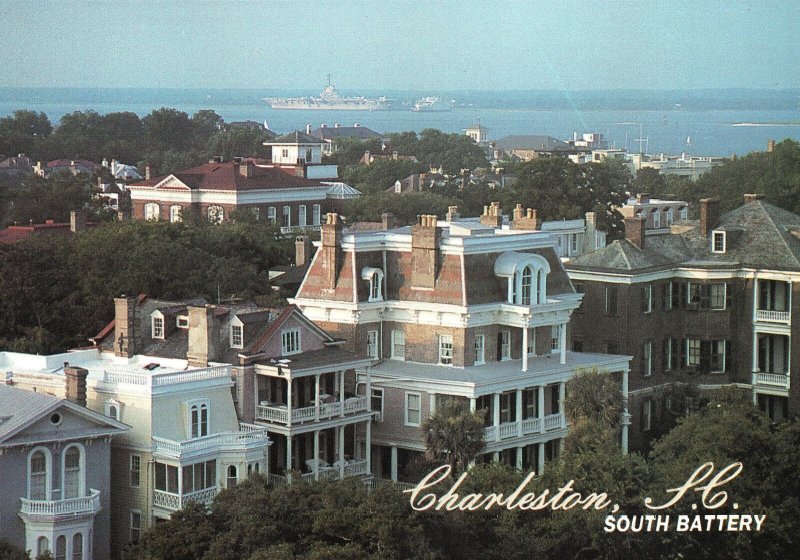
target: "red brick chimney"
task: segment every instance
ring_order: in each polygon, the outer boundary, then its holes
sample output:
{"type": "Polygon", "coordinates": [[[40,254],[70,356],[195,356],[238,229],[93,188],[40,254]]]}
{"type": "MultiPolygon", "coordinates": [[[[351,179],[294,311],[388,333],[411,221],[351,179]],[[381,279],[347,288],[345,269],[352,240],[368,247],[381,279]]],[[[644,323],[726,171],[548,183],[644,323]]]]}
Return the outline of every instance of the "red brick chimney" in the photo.
{"type": "Polygon", "coordinates": [[[650,197],[651,197],[650,193],[641,193],[637,194],[636,199],[638,203],[649,203],[650,201],[650,197]]]}
{"type": "Polygon", "coordinates": [[[88,370],[80,367],[71,366],[66,362],[64,363],[65,383],[65,395],[68,400],[86,408],[87,402],[87,382],[88,370]]]}
{"type": "Polygon", "coordinates": [[[146,164],[145,167],[145,180],[150,180],[151,178],[151,166],[148,164],[146,164]]]}
{"type": "Polygon", "coordinates": [[[302,266],[308,262],[309,262],[312,256],[312,246],[310,238],[304,235],[300,235],[296,237],[295,248],[295,266],[302,266]]]}
{"type": "Polygon", "coordinates": [[[418,219],[418,223],[412,227],[412,268],[411,287],[434,289],[436,277],[438,270],[438,257],[440,237],[440,231],[437,225],[437,215],[420,215],[418,219]]]}
{"type": "Polygon", "coordinates": [[[502,226],[502,214],[500,209],[499,202],[492,202],[489,206],[485,206],[483,214],[480,217],[480,224],[498,228],[502,226]]]}
{"type": "Polygon", "coordinates": [[[625,229],[626,239],[643,251],[645,247],[645,224],[646,218],[642,216],[635,216],[633,217],[626,217],[624,221],[625,225],[625,229]]]}
{"type": "Polygon", "coordinates": [[[342,223],[337,213],[327,213],[325,222],[321,227],[321,260],[324,277],[324,284],[325,288],[332,290],[336,287],[339,272],[342,262],[341,235],[342,229],[342,223]]]}
{"type": "Polygon", "coordinates": [[[524,210],[521,204],[517,204],[513,212],[513,217],[512,228],[518,230],[525,230],[538,231],[541,226],[541,220],[538,219],[537,210],[529,208],[524,210]]]}
{"type": "Polygon", "coordinates": [[[719,220],[720,208],[720,198],[707,198],[700,200],[700,233],[703,237],[707,237],[716,226],[719,220]]]}

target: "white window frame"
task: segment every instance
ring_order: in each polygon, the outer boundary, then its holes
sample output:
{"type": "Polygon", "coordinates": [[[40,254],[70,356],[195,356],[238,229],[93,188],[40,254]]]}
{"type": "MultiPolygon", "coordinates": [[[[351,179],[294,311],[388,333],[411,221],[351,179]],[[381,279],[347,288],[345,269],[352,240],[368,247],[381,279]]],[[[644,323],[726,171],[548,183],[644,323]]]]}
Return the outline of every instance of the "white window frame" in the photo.
{"type": "Polygon", "coordinates": [[[653,284],[644,284],[643,288],[645,295],[645,308],[643,311],[645,314],[653,312],[653,284]]]}
{"type": "Polygon", "coordinates": [[[661,211],[656,209],[651,212],[653,219],[653,228],[656,229],[660,229],[661,227],[661,211]]]}
{"type": "Polygon", "coordinates": [[[187,403],[187,434],[190,439],[204,437],[210,434],[210,401],[206,399],[193,401],[187,403]],[[194,419],[195,410],[197,413],[197,420],[194,419]],[[205,422],[203,419],[203,412],[205,412],[205,422]]]}
{"type": "Polygon", "coordinates": [[[383,421],[384,413],[384,388],[379,388],[371,387],[371,392],[369,404],[370,410],[377,413],[375,420],[381,422],[383,421]],[[373,398],[380,398],[380,408],[377,412],[373,407],[373,398]]]}
{"type": "Polygon", "coordinates": [[[421,393],[415,392],[405,392],[405,425],[412,427],[420,427],[422,415],[421,412],[422,406],[421,397],[421,393]],[[410,397],[415,397],[418,401],[418,408],[410,408],[410,397]],[[418,416],[417,420],[413,421],[408,413],[413,411],[416,412],[418,416]]]}
{"type": "Polygon", "coordinates": [[[151,315],[151,339],[165,340],[165,320],[164,316],[160,311],[156,310],[151,315]]]}
{"type": "Polygon", "coordinates": [[[149,202],[144,205],[144,219],[148,221],[158,221],[160,218],[160,204],[153,202],[149,202]]]}
{"type": "Polygon", "coordinates": [[[243,341],[244,337],[243,328],[243,324],[238,318],[231,322],[230,329],[230,333],[229,340],[231,349],[232,348],[240,349],[243,348],[243,341]]]}
{"type": "Polygon", "coordinates": [[[79,443],[72,443],[64,447],[61,456],[61,487],[62,499],[78,498],[85,497],[86,493],[86,467],[85,448],[79,443]],[[76,495],[67,495],[67,472],[66,459],[68,451],[72,449],[76,449],[78,453],[77,484],[76,495]]]}
{"type": "Polygon", "coordinates": [[[171,205],[169,209],[169,215],[171,223],[178,223],[182,222],[182,217],[181,215],[182,211],[182,207],[179,205],[171,205]]]}
{"type": "Polygon", "coordinates": [[[650,431],[652,428],[652,416],[653,400],[648,398],[643,401],[643,406],[642,410],[643,416],[643,422],[642,431],[650,431]]]}
{"type": "Polygon", "coordinates": [[[114,399],[110,399],[104,403],[104,412],[106,416],[114,419],[120,422],[121,418],[122,403],[114,399]]]}
{"type": "Polygon", "coordinates": [[[501,332],[501,361],[507,361],[511,360],[511,330],[505,330],[501,332]]]}
{"type": "Polygon", "coordinates": [[[710,373],[724,373],[726,370],[726,363],[727,357],[726,353],[727,349],[727,341],[723,339],[724,340],[712,340],[710,343],[710,350],[709,361],[710,367],[713,362],[712,358],[714,354],[714,345],[721,345],[721,369],[710,369],[710,373]]]}
{"type": "Polygon", "coordinates": [[[403,330],[397,329],[391,331],[391,359],[401,361],[405,361],[406,344],[405,343],[405,333],[403,330]]]}
{"type": "Polygon", "coordinates": [[[142,526],[142,514],[141,510],[135,509],[129,511],[129,536],[130,542],[138,542],[141,536],[142,526]]]}
{"type": "Polygon", "coordinates": [[[27,493],[28,499],[37,500],[43,499],[49,501],[52,497],[52,454],[49,448],[39,446],[30,451],[27,458],[27,493]],[[38,452],[42,452],[44,456],[44,498],[33,497],[31,490],[32,468],[32,457],[38,452]]]}
{"type": "Polygon", "coordinates": [[[129,460],[129,474],[130,472],[129,480],[130,486],[136,488],[140,487],[141,481],[141,455],[135,454],[131,454],[129,460]]]}
{"type": "Polygon", "coordinates": [[[725,254],[727,246],[726,231],[724,230],[716,230],[712,231],[711,242],[711,252],[717,254],[725,254]],[[721,240],[721,247],[719,250],[717,247],[717,240],[721,240]]]}
{"type": "Polygon", "coordinates": [[[666,339],[665,350],[666,353],[665,358],[665,363],[664,365],[665,371],[672,371],[675,365],[672,362],[672,352],[674,341],[672,337],[666,339]]]}
{"type": "Polygon", "coordinates": [[[439,365],[445,365],[452,366],[454,354],[453,337],[452,335],[438,335],[438,361],[439,365]]]}
{"type": "Polygon", "coordinates": [[[176,318],[176,327],[182,329],[188,329],[189,325],[188,315],[177,315],[176,318]]]}
{"type": "Polygon", "coordinates": [[[551,353],[560,353],[560,347],[561,331],[562,325],[557,324],[551,326],[551,353]]]}
{"type": "Polygon", "coordinates": [[[282,220],[283,218],[282,227],[292,227],[291,216],[291,206],[285,204],[282,208],[282,220]]]}
{"type": "Polygon", "coordinates": [[[370,358],[377,359],[379,358],[378,351],[378,330],[371,330],[367,332],[367,356],[370,358]]]}
{"type": "Polygon", "coordinates": [[[312,208],[312,225],[320,225],[321,221],[321,204],[314,204],[312,208]]]}
{"type": "Polygon", "coordinates": [[[301,337],[301,330],[298,328],[294,328],[290,329],[281,330],[281,348],[283,356],[297,354],[302,352],[301,337]]]}
{"type": "Polygon", "coordinates": [[[223,207],[219,205],[212,205],[207,208],[207,219],[210,223],[215,224],[219,224],[223,223],[224,219],[225,212],[223,207]]]}
{"type": "Polygon", "coordinates": [[[225,471],[226,488],[230,488],[237,485],[239,480],[239,468],[235,465],[231,464],[226,466],[225,471]],[[234,476],[230,476],[230,469],[234,469],[234,476]]]}
{"type": "Polygon", "coordinates": [[[708,284],[709,296],[709,303],[708,310],[726,310],[727,306],[727,292],[728,284],[723,282],[716,282],[708,284]],[[722,304],[719,308],[714,306],[714,295],[713,293],[715,289],[720,289],[721,286],[722,292],[722,304]]]}
{"type": "Polygon", "coordinates": [[[306,205],[299,205],[298,210],[298,226],[303,227],[307,225],[307,214],[306,216],[307,209],[306,205]]]}
{"type": "Polygon", "coordinates": [[[702,360],[701,356],[702,348],[702,341],[699,339],[693,339],[687,338],[685,344],[685,363],[687,367],[699,367],[702,360]],[[691,347],[695,345],[691,343],[696,343],[696,362],[689,361],[692,359],[691,351],[691,347]]]}
{"type": "Polygon", "coordinates": [[[570,255],[572,256],[577,255],[578,251],[578,234],[576,233],[572,233],[570,237],[570,255]]]}
{"type": "Polygon", "coordinates": [[[272,206],[268,207],[268,214],[267,212],[268,221],[275,223],[277,220],[277,214],[276,207],[272,206]]]}
{"type": "Polygon", "coordinates": [[[475,356],[474,365],[481,365],[485,364],[485,334],[479,334],[475,335],[474,346],[475,356]]]}
{"type": "Polygon", "coordinates": [[[652,341],[646,341],[643,346],[643,375],[646,377],[651,376],[653,371],[652,352],[652,348],[653,346],[652,341]]]}

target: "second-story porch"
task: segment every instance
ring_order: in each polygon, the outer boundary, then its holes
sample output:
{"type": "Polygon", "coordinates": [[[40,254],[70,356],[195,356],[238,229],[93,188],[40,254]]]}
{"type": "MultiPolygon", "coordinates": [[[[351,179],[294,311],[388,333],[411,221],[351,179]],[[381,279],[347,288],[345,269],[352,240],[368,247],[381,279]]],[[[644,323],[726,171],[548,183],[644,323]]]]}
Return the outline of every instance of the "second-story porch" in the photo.
{"type": "Polygon", "coordinates": [[[759,278],[754,282],[755,295],[754,300],[755,306],[753,319],[755,324],[763,323],[764,324],[783,325],[787,327],[791,326],[792,285],[789,281],[759,278]]]}

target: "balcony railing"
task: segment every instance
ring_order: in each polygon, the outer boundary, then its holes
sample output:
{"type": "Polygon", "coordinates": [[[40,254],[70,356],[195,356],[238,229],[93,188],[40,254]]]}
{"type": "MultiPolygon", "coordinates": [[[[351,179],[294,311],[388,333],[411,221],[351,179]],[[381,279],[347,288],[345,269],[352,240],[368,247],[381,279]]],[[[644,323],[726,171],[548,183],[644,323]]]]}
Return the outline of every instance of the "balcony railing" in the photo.
{"type": "Polygon", "coordinates": [[[230,366],[216,366],[213,367],[182,371],[160,372],[145,372],[126,370],[104,370],[102,380],[106,383],[135,385],[147,387],[155,387],[220,378],[230,378],[230,366]]]}
{"type": "Polygon", "coordinates": [[[413,489],[418,485],[413,483],[397,481],[393,481],[389,479],[377,478],[373,478],[368,481],[368,489],[372,490],[387,484],[394,485],[400,490],[413,489]]]}
{"type": "Polygon", "coordinates": [[[791,313],[787,311],[763,310],[756,310],[756,320],[762,322],[770,322],[786,324],[790,324],[791,320],[791,313]]]}
{"type": "Polygon", "coordinates": [[[216,495],[217,491],[215,487],[185,494],[176,494],[159,490],[154,490],[153,499],[153,505],[174,511],[184,508],[190,502],[195,502],[202,503],[207,505],[211,503],[216,495]]]}
{"type": "MultiPolygon", "coordinates": [[[[347,461],[344,467],[344,478],[366,475],[369,474],[366,460],[356,460],[347,461]]],[[[341,472],[339,466],[335,465],[319,468],[318,480],[339,480],[341,472]]],[[[286,484],[288,479],[285,475],[279,475],[270,473],[268,476],[268,482],[273,485],[277,485],[286,484]]],[[[314,472],[302,473],[301,478],[306,481],[311,481],[315,480],[314,472]]]]}
{"type": "Polygon", "coordinates": [[[557,413],[546,416],[542,419],[535,417],[525,419],[520,422],[512,422],[502,423],[497,426],[490,426],[485,428],[484,433],[484,440],[487,442],[499,441],[520,436],[542,433],[542,420],[544,421],[544,432],[551,431],[566,427],[566,419],[564,413],[557,413]]]}
{"type": "Polygon", "coordinates": [[[94,513],[100,510],[100,490],[91,489],[89,496],[59,500],[32,500],[24,498],[21,499],[22,505],[20,510],[22,514],[47,516],[72,515],[94,513]]]}
{"type": "Polygon", "coordinates": [[[224,432],[183,441],[175,441],[157,437],[152,437],[155,448],[155,454],[178,459],[192,454],[226,450],[238,450],[243,451],[260,448],[268,444],[266,428],[242,423],[238,432],[224,432]]]}
{"type": "MultiPolygon", "coordinates": [[[[367,397],[353,397],[346,399],[343,403],[339,401],[314,406],[291,409],[291,423],[299,423],[320,420],[367,411],[369,404],[367,397]],[[319,415],[316,414],[319,409],[319,415]]],[[[262,421],[283,424],[288,424],[289,410],[286,406],[279,406],[267,404],[262,404],[256,406],[256,419],[262,421]]]]}
{"type": "Polygon", "coordinates": [[[787,389],[790,389],[790,376],[786,374],[766,373],[753,373],[752,385],[762,385],[787,389]]]}
{"type": "Polygon", "coordinates": [[[321,226],[319,225],[307,225],[305,226],[281,226],[280,230],[282,234],[294,234],[301,233],[309,231],[316,231],[320,230],[321,226]]]}

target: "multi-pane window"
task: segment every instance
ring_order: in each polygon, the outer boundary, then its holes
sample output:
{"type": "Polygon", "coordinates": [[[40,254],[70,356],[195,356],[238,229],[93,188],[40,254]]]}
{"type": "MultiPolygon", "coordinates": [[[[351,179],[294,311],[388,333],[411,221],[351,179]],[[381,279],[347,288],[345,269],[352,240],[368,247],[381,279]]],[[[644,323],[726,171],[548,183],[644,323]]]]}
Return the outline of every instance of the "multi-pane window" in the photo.
{"type": "Polygon", "coordinates": [[[697,339],[687,339],[686,346],[686,366],[699,366],[701,358],[701,341],[697,339]]]}
{"type": "Polygon", "coordinates": [[[648,313],[652,312],[653,308],[653,295],[652,286],[653,285],[650,284],[642,286],[642,310],[644,313],[648,313]]]}
{"type": "Polygon", "coordinates": [[[652,427],[652,421],[653,403],[652,399],[645,399],[642,404],[642,419],[641,426],[643,431],[649,431],[652,427]]]}
{"type": "Polygon", "coordinates": [[[688,303],[698,309],[724,310],[727,306],[727,287],[725,283],[716,282],[718,283],[699,284],[690,282],[688,288],[688,303]]]}
{"type": "Polygon", "coordinates": [[[226,486],[228,488],[235,486],[238,482],[238,471],[236,465],[230,465],[227,467],[226,486]]]}
{"type": "Polygon", "coordinates": [[[282,354],[285,355],[295,354],[301,352],[300,335],[300,329],[290,329],[281,332],[282,350],[282,354]]]}
{"type": "Polygon", "coordinates": [[[367,356],[374,359],[378,359],[378,331],[367,331],[367,356]]]}
{"type": "Polygon", "coordinates": [[[527,344],[527,348],[526,350],[528,355],[536,355],[536,329],[529,329],[529,334],[527,344]]]}
{"type": "Polygon", "coordinates": [[[679,341],[673,338],[669,338],[664,341],[663,356],[663,363],[664,371],[669,371],[676,369],[680,366],[679,350],[680,348],[679,341]]]}
{"type": "Polygon", "coordinates": [[[55,553],[55,560],[66,560],[66,537],[63,535],[59,535],[56,540],[55,553]]]}
{"type": "Polygon", "coordinates": [[[291,207],[287,205],[283,206],[282,213],[282,226],[287,227],[291,227],[291,207]]]}
{"type": "Polygon", "coordinates": [[[140,487],[141,467],[141,455],[130,455],[130,485],[133,487],[140,487]]]}
{"type": "Polygon", "coordinates": [[[712,253],[725,253],[726,249],[726,231],[714,231],[712,235],[712,253]]]}
{"type": "Polygon", "coordinates": [[[231,325],[230,340],[230,346],[233,348],[243,348],[243,325],[235,325],[231,325]]]}
{"type": "Polygon", "coordinates": [[[576,233],[572,233],[570,239],[570,254],[572,255],[576,255],[578,250],[578,236],[576,233]]]}
{"type": "Polygon", "coordinates": [[[511,335],[510,331],[500,331],[500,360],[511,360],[511,335]]]}
{"type": "Polygon", "coordinates": [[[475,335],[474,345],[475,359],[474,361],[475,365],[485,364],[485,335],[475,335]]]}
{"type": "Polygon", "coordinates": [[[306,214],[306,205],[300,205],[298,211],[298,225],[301,226],[306,226],[307,221],[306,214]]]}
{"type": "Polygon", "coordinates": [[[320,225],[321,217],[321,205],[319,204],[314,204],[313,207],[312,224],[315,225],[320,225]]]}
{"type": "Polygon", "coordinates": [[[192,438],[202,437],[208,435],[208,404],[198,404],[190,406],[190,413],[191,435],[192,438]]]}
{"type": "Polygon", "coordinates": [[[653,228],[657,229],[661,227],[661,214],[659,210],[655,208],[652,212],[653,222],[653,228]]]}
{"type": "Polygon", "coordinates": [[[452,365],[453,361],[453,340],[451,335],[439,335],[439,364],[446,365],[452,365]]]}
{"type": "Polygon", "coordinates": [[[405,358],[405,335],[403,330],[393,330],[391,334],[391,359],[404,360],[405,358]]]}
{"type": "Polygon", "coordinates": [[[710,308],[716,310],[722,310],[726,308],[726,284],[722,283],[709,284],[710,296],[710,308]]]}
{"type": "Polygon", "coordinates": [[[67,499],[80,497],[81,483],[81,453],[77,446],[71,446],[64,452],[64,475],[63,488],[64,498],[67,499]]]}
{"type": "Polygon", "coordinates": [[[561,325],[552,325],[551,330],[551,351],[556,352],[560,350],[560,345],[561,325]]]}
{"type": "Polygon", "coordinates": [[[673,303],[672,282],[668,282],[661,284],[661,295],[662,309],[668,310],[673,308],[673,303]]]}
{"type": "Polygon", "coordinates": [[[513,409],[515,405],[515,392],[506,392],[500,394],[500,423],[507,423],[516,419],[511,415],[516,413],[513,409]]]}
{"type": "Polygon", "coordinates": [[[642,355],[643,369],[643,375],[648,376],[652,374],[652,341],[644,342],[642,355]]]}
{"type": "Polygon", "coordinates": [[[617,286],[606,286],[605,295],[605,311],[607,315],[617,315],[618,290],[617,286]]]}
{"type": "Polygon", "coordinates": [[[378,420],[381,421],[383,420],[383,389],[379,388],[371,388],[370,405],[371,403],[371,411],[379,413],[378,420]]]}
{"type": "Polygon", "coordinates": [[[715,340],[710,342],[710,372],[715,373],[724,372],[726,369],[726,340],[715,340]]]}
{"type": "Polygon", "coordinates": [[[272,222],[270,223],[275,223],[277,219],[276,208],[272,206],[268,207],[268,211],[267,215],[268,221],[272,222]]]}
{"type": "Polygon", "coordinates": [[[521,278],[521,305],[531,305],[531,297],[533,281],[533,271],[530,266],[526,266],[523,270],[521,278]]]}
{"type": "Polygon", "coordinates": [[[147,203],[144,207],[144,214],[145,220],[158,220],[160,216],[160,208],[158,204],[154,203],[147,203]]]}
{"type": "Polygon", "coordinates": [[[182,221],[181,210],[181,206],[177,205],[172,205],[174,206],[170,206],[170,223],[177,223],[182,221]]]}
{"type": "Polygon", "coordinates": [[[369,301],[378,301],[382,299],[382,289],[381,291],[382,283],[382,279],[380,274],[374,272],[370,279],[370,294],[369,301]]]}
{"type": "Polygon", "coordinates": [[[130,511],[130,541],[134,543],[139,541],[140,536],[141,532],[141,524],[142,516],[141,512],[137,511],[130,511]]]}
{"type": "Polygon", "coordinates": [[[164,321],[163,317],[154,316],[152,319],[152,338],[157,339],[164,339],[164,321]]]}
{"type": "Polygon", "coordinates": [[[411,426],[419,426],[421,421],[421,395],[418,393],[405,393],[405,424],[411,426]]]}
{"type": "Polygon", "coordinates": [[[182,467],[182,493],[187,494],[215,487],[216,485],[216,459],[182,467]]]}
{"type": "Polygon", "coordinates": [[[72,560],[83,560],[83,533],[77,533],[73,535],[72,546],[72,560]]]}
{"type": "Polygon", "coordinates": [[[29,491],[29,499],[34,500],[44,500],[48,499],[47,492],[47,455],[42,451],[36,451],[30,456],[29,473],[30,486],[29,491]]]}

